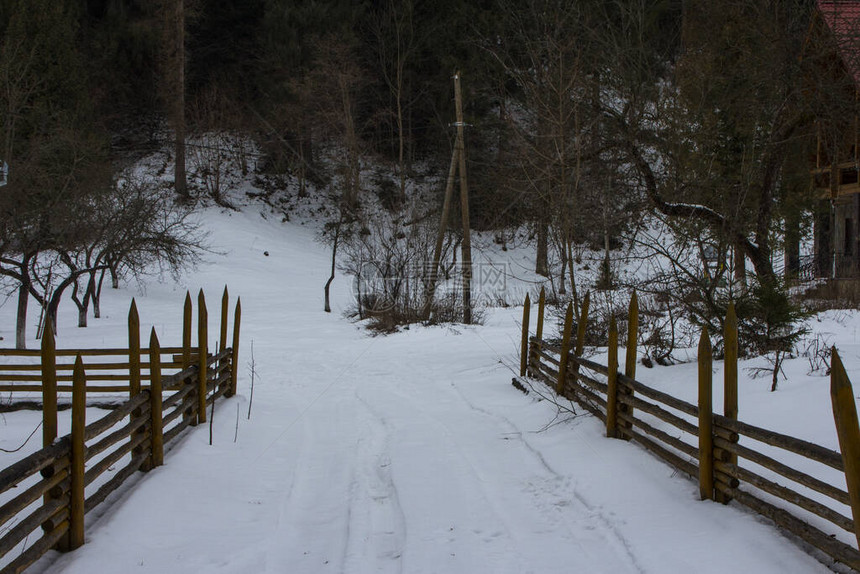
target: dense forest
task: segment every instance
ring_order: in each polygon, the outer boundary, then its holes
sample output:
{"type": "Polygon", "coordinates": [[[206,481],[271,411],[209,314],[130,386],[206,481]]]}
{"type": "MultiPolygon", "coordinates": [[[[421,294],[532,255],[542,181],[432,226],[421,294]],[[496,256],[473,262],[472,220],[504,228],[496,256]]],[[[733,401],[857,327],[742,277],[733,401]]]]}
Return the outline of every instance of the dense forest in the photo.
{"type": "MultiPolygon", "coordinates": [[[[614,287],[609,253],[646,212],[670,229],[672,241],[652,240],[649,247],[673,263],[659,288],[678,294],[703,323],[721,315],[728,299],[751,292],[754,314],[792,322],[782,275],[773,265],[773,253],[785,249],[789,269],[796,267],[798,242],[818,207],[810,191],[810,156],[836,158],[853,128],[843,119],[856,117],[855,86],[813,0],[490,0],[475,2],[390,0],[1,0],[0,9],[1,158],[9,167],[9,179],[0,196],[0,271],[19,294],[19,345],[29,297],[35,297],[52,317],[67,287],[85,319],[90,301],[97,305],[103,277],[134,273],[156,260],[176,264],[193,254],[201,241],[186,216],[202,193],[229,207],[219,188],[189,189],[185,157],[221,146],[196,136],[220,131],[253,143],[256,161],[239,169],[295,177],[303,193],[324,189],[339,201],[340,225],[354,223],[366,183],[358,177],[367,161],[391,167],[377,194],[391,212],[406,209],[411,184],[419,174],[446,174],[455,140],[452,74],[461,72],[472,227],[480,230],[528,227],[536,249],[536,272],[553,276],[556,294],[579,303],[574,276],[574,246],[587,245],[606,254],[598,288],[614,287]],[[137,159],[158,149],[173,153],[175,178],[169,194],[146,179],[118,176],[137,159]],[[728,263],[688,271],[686,253],[728,263]]],[[[375,230],[364,220],[362,238],[375,230]]],[[[353,242],[352,251],[375,247],[353,242]]]]}

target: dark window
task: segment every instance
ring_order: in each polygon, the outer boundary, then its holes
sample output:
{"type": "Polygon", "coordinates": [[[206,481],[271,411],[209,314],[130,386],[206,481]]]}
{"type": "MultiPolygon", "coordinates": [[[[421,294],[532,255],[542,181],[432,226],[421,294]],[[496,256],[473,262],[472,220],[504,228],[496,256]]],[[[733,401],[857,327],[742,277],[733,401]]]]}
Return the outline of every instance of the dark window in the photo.
{"type": "Polygon", "coordinates": [[[844,247],[843,251],[846,256],[851,256],[853,253],[854,235],[853,224],[853,220],[846,217],[844,227],[844,247]]]}
{"type": "Polygon", "coordinates": [[[850,185],[858,183],[858,171],[854,168],[850,168],[841,170],[841,185],[850,185]]]}

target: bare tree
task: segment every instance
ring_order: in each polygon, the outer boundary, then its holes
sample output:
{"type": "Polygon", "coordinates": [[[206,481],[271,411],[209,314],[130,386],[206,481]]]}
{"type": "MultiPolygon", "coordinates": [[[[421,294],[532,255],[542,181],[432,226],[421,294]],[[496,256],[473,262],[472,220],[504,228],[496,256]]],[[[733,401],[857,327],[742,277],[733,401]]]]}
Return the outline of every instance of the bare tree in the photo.
{"type": "Polygon", "coordinates": [[[397,133],[398,153],[398,170],[400,189],[400,204],[404,204],[406,197],[406,147],[410,136],[406,128],[404,116],[410,103],[409,98],[409,87],[406,82],[406,73],[408,65],[418,47],[418,41],[413,16],[413,2],[409,0],[403,1],[389,0],[380,10],[373,29],[382,75],[394,102],[394,113],[397,133]]]}
{"type": "Polygon", "coordinates": [[[162,76],[163,82],[162,93],[168,112],[169,123],[173,130],[174,140],[174,188],[180,200],[186,202],[190,201],[190,195],[187,184],[186,164],[186,27],[188,0],[161,0],[160,8],[162,24],[162,76]]]}

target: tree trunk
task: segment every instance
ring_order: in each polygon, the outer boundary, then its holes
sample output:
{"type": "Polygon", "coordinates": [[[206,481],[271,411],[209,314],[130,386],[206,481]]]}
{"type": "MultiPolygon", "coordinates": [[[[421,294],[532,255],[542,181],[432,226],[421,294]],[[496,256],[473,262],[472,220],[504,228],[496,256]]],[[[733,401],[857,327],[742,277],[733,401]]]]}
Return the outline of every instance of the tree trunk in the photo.
{"type": "Polygon", "coordinates": [[[331,265],[331,271],[330,276],[325,285],[324,290],[324,312],[331,313],[330,300],[330,286],[335,278],[336,264],[336,257],[340,233],[343,222],[343,218],[342,216],[336,227],[332,250],[331,265]]]}
{"type": "Polygon", "coordinates": [[[797,279],[800,271],[800,222],[798,217],[792,216],[785,221],[785,267],[784,271],[786,281],[792,281],[797,279]]]}
{"type": "Polygon", "coordinates": [[[546,221],[539,221],[537,229],[537,243],[536,264],[535,273],[545,277],[549,277],[548,250],[548,237],[549,233],[548,224],[546,221]]]}
{"type": "Polygon", "coordinates": [[[559,286],[558,291],[559,295],[566,295],[566,282],[567,260],[566,240],[562,238],[562,245],[559,251],[561,260],[561,267],[559,279],[559,286]]]}
{"type": "Polygon", "coordinates": [[[105,275],[105,269],[102,269],[99,275],[99,278],[95,289],[93,295],[93,300],[94,318],[101,318],[100,307],[100,299],[102,291],[103,282],[105,275]]]}
{"type": "Polygon", "coordinates": [[[16,324],[16,349],[26,349],[26,325],[29,296],[29,286],[23,283],[19,286],[18,295],[17,317],[16,324]]]}
{"type": "Polygon", "coordinates": [[[174,99],[175,165],[174,179],[176,192],[183,202],[191,199],[187,188],[185,146],[186,130],[185,109],[185,21],[184,0],[176,0],[175,27],[176,79],[174,99]]]}
{"type": "Polygon", "coordinates": [[[78,312],[78,327],[83,328],[87,327],[87,307],[86,300],[87,302],[86,294],[82,300],[80,294],[80,288],[79,281],[75,280],[73,284],[73,289],[71,297],[77,308],[78,312]]]}

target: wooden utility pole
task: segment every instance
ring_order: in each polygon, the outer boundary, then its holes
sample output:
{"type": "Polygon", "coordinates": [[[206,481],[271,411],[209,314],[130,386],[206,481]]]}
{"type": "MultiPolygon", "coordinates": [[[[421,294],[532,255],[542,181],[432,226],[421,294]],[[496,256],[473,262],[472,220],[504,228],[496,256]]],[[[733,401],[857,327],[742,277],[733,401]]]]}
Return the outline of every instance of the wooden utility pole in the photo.
{"type": "Polygon", "coordinates": [[[447,227],[455,176],[459,166],[462,221],[463,231],[462,251],[463,283],[464,323],[471,324],[471,287],[472,269],[468,193],[466,170],[462,100],[460,85],[460,74],[458,70],[453,77],[455,90],[456,116],[457,134],[447,181],[441,221],[434,252],[433,266],[430,272],[429,285],[424,308],[422,313],[425,319],[429,319],[432,304],[438,279],[438,271],[445,231],[447,227]]]}
{"type": "Polygon", "coordinates": [[[424,320],[428,320],[430,316],[432,304],[435,295],[435,291],[438,281],[438,273],[445,232],[447,227],[450,210],[450,206],[453,193],[454,180],[456,172],[458,149],[455,145],[451,160],[444,198],[441,219],[434,251],[434,257],[432,269],[430,270],[429,283],[427,291],[425,303],[422,313],[424,320]]]}
{"type": "Polygon", "coordinates": [[[464,138],[464,124],[460,83],[460,75],[459,71],[454,74],[455,97],[457,121],[457,143],[459,159],[461,206],[463,233],[462,247],[464,323],[471,324],[471,287],[472,267],[470,234],[468,190],[464,138]]]}

